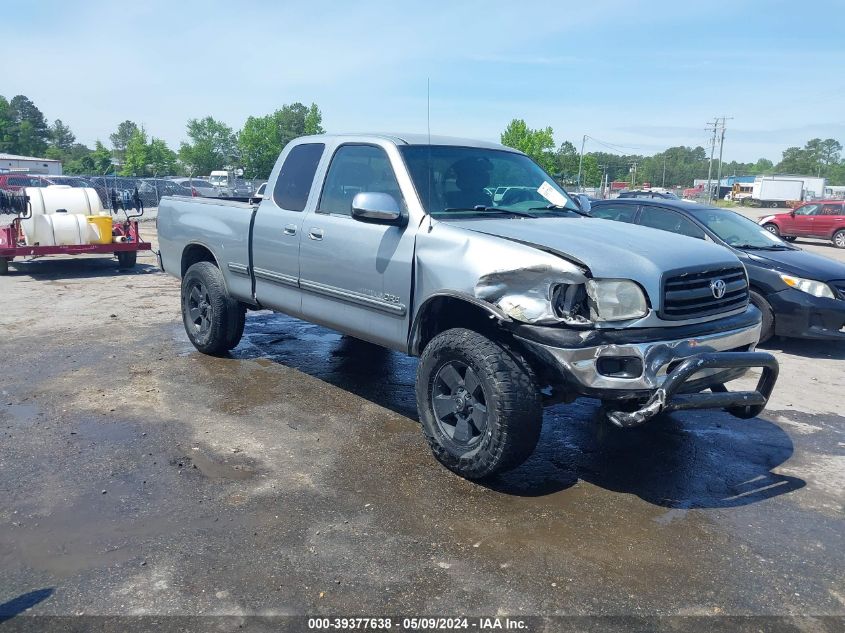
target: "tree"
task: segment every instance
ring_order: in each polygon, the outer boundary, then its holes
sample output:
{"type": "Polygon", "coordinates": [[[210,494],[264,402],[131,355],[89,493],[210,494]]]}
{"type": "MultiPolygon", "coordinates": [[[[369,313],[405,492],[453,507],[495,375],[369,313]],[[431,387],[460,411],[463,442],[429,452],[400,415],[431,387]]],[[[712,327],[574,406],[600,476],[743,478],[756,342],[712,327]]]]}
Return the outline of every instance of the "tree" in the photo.
{"type": "Polygon", "coordinates": [[[30,99],[22,95],[16,95],[9,103],[14,132],[13,133],[16,137],[12,151],[18,154],[36,156],[43,154],[47,147],[50,136],[48,125],[43,114],[30,99]]]}
{"type": "Polygon", "coordinates": [[[236,139],[231,127],[208,116],[202,119],[190,119],[187,124],[187,134],[192,142],[180,144],[179,158],[193,174],[207,174],[216,169],[220,169],[231,163],[237,155],[237,148],[236,139]]]}
{"type": "Polygon", "coordinates": [[[535,130],[528,127],[524,120],[518,119],[513,119],[501,135],[502,144],[521,151],[533,159],[550,174],[558,171],[556,155],[553,150],[554,146],[553,131],[551,127],[535,130]]]}
{"type": "Polygon", "coordinates": [[[50,129],[50,138],[51,146],[63,152],[67,152],[74,144],[76,139],[70,128],[63,123],[60,119],[56,119],[50,129]]]}
{"type": "Polygon", "coordinates": [[[176,153],[168,147],[164,140],[153,137],[147,147],[147,153],[149,169],[153,175],[171,175],[176,173],[176,153]]]}
{"type": "Polygon", "coordinates": [[[0,94],[0,152],[7,152],[11,153],[14,148],[15,142],[15,126],[11,109],[9,102],[0,94]]]}
{"type": "Polygon", "coordinates": [[[126,148],[133,135],[139,128],[137,124],[129,120],[125,120],[119,124],[117,130],[109,136],[113,148],[117,157],[123,159],[126,148]]]}
{"type": "Polygon", "coordinates": [[[238,135],[238,144],[246,176],[254,178],[267,178],[284,146],[293,139],[303,135],[324,133],[321,123],[322,116],[318,107],[312,103],[309,109],[297,102],[283,107],[271,114],[260,117],[249,117],[238,135]]]}
{"type": "Polygon", "coordinates": [[[149,149],[147,143],[147,136],[143,126],[135,130],[127,143],[125,148],[123,165],[120,174],[126,176],[133,176],[142,177],[146,175],[149,161],[149,149]]]}
{"type": "Polygon", "coordinates": [[[555,171],[559,176],[563,183],[572,184],[576,182],[580,156],[574,144],[568,141],[564,141],[561,145],[557,152],[557,168],[555,171]]]}

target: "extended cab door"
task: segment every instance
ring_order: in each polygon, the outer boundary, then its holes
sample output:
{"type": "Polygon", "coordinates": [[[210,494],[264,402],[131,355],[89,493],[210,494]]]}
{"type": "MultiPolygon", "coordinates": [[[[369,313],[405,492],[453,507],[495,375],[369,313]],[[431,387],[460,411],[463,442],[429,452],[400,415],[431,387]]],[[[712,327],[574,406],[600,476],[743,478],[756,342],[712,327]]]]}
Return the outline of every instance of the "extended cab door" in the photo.
{"type": "Polygon", "coordinates": [[[325,150],[324,143],[303,143],[294,146],[287,151],[275,180],[272,192],[265,193],[255,217],[252,234],[252,270],[255,280],[255,292],[258,302],[263,306],[295,316],[301,316],[301,296],[299,288],[299,249],[305,211],[313,186],[315,173],[325,150]]]}
{"type": "Polygon", "coordinates": [[[370,223],[353,219],[351,213],[353,197],[360,192],[390,193],[407,215],[406,195],[414,195],[408,180],[404,194],[397,178],[395,166],[401,168],[401,159],[394,147],[373,144],[345,143],[336,148],[328,167],[316,209],[306,215],[300,250],[300,284],[302,291],[302,311],[305,319],[393,349],[405,350],[407,345],[416,226],[413,221],[405,226],[370,223]],[[387,151],[394,153],[392,161],[387,151]]]}

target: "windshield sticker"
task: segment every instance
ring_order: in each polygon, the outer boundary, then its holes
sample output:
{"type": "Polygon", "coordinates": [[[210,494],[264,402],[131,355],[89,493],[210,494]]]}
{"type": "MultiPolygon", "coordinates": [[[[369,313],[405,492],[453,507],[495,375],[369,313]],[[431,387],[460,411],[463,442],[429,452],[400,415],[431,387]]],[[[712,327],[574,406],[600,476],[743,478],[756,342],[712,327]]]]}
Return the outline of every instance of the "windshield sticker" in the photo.
{"type": "Polygon", "coordinates": [[[553,205],[563,207],[565,207],[567,203],[565,196],[555,189],[548,181],[544,181],[543,184],[538,187],[537,192],[553,205]]]}

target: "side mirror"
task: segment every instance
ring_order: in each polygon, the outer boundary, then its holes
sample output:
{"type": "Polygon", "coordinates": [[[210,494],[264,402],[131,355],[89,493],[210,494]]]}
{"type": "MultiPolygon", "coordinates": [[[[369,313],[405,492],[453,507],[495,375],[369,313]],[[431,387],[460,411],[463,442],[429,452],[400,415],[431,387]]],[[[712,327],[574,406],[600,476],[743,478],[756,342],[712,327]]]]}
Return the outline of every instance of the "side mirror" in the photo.
{"type": "Polygon", "coordinates": [[[790,212],[790,216],[793,218],[794,218],[796,214],[794,209],[793,208],[790,212]]]}
{"type": "Polygon", "coordinates": [[[397,200],[390,194],[375,192],[359,192],[353,199],[351,216],[358,221],[380,224],[403,226],[407,223],[407,217],[403,213],[397,200]]]}

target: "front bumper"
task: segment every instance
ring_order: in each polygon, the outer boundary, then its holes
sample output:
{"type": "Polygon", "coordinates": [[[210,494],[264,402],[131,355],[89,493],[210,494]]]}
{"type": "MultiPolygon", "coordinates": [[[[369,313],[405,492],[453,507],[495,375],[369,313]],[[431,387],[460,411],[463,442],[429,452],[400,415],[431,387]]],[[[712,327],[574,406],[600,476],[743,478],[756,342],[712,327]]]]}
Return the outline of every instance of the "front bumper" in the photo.
{"type": "Polygon", "coordinates": [[[532,355],[557,374],[557,382],[566,390],[607,401],[647,401],[645,406],[632,413],[612,412],[609,416],[615,423],[625,426],[638,425],[664,410],[699,408],[728,408],[732,413],[753,416],[765,406],[777,376],[777,362],[770,354],[753,353],[760,334],[760,312],[750,306],[744,313],[706,323],[689,326],[624,330],[577,332],[570,330],[521,326],[514,328],[513,334],[532,355]],[[601,374],[600,361],[608,359],[631,358],[642,365],[640,374],[626,377],[601,374]],[[764,374],[755,392],[725,392],[724,383],[742,376],[748,369],[762,366],[764,374]],[[695,394],[705,389],[714,390],[713,394],[695,394]]]}
{"type": "Polygon", "coordinates": [[[845,340],[845,301],[816,296],[791,288],[770,294],[766,298],[772,307],[775,319],[775,334],[788,337],[829,340],[845,340]]]}

